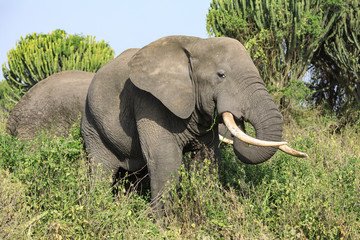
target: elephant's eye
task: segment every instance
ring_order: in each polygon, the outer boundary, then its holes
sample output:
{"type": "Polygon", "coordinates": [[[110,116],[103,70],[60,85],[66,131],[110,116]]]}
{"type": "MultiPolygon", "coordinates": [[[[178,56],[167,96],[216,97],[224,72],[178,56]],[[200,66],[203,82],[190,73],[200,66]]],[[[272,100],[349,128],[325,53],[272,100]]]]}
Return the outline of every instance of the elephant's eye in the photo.
{"type": "Polygon", "coordinates": [[[225,78],[226,77],[225,73],[221,72],[218,72],[218,76],[221,78],[225,78]]]}

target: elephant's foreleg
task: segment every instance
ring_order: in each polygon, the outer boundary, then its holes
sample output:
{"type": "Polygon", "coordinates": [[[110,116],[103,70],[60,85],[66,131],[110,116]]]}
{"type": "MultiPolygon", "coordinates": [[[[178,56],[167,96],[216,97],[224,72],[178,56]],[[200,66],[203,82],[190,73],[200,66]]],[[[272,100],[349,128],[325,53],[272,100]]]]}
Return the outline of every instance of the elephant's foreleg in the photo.
{"type": "Polygon", "coordinates": [[[146,119],[143,119],[138,122],[139,137],[143,155],[147,163],[150,179],[151,195],[155,208],[162,208],[162,205],[159,200],[165,195],[167,194],[167,184],[178,183],[179,176],[177,175],[182,162],[182,150],[171,133],[157,124],[146,119]]]}

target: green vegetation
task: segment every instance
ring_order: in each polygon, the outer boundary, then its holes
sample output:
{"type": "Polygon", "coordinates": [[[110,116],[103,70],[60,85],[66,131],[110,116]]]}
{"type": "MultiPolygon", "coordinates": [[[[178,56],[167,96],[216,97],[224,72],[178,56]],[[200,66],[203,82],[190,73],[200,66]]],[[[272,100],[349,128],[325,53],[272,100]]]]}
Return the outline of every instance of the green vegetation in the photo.
{"type": "Polygon", "coordinates": [[[103,65],[110,60],[114,58],[114,52],[108,44],[103,41],[97,42],[93,36],[70,35],[62,30],[56,30],[48,34],[28,34],[25,38],[21,37],[17,43],[15,48],[8,52],[8,62],[2,65],[3,73],[5,79],[13,88],[20,88],[26,91],[38,82],[55,73],[67,70],[80,70],[90,72],[95,72],[103,65]]]}
{"type": "Polygon", "coordinates": [[[5,116],[0,126],[0,239],[75,239],[207,239],[264,239],[356,239],[360,237],[360,194],[358,190],[360,186],[360,125],[355,126],[346,125],[339,128],[340,124],[336,118],[318,116],[317,112],[299,112],[295,119],[287,119],[288,123],[285,127],[285,139],[289,140],[295,148],[308,153],[310,157],[306,159],[298,159],[279,152],[269,161],[263,164],[254,166],[242,164],[234,155],[230,146],[225,147],[222,154],[223,160],[223,170],[219,175],[209,159],[190,162],[185,158],[186,163],[180,171],[181,178],[179,188],[173,186],[170,191],[171,200],[166,200],[166,226],[155,221],[150,207],[148,194],[141,196],[135,191],[125,190],[126,182],[120,182],[118,193],[114,195],[110,187],[110,182],[94,178],[90,172],[78,126],[74,126],[72,133],[68,138],[50,137],[44,134],[32,142],[22,143],[4,132],[5,116]]]}
{"type": "Polygon", "coordinates": [[[343,115],[349,115],[349,111],[353,111],[360,108],[360,89],[359,85],[360,81],[360,24],[358,20],[360,17],[359,1],[348,0],[346,6],[342,12],[341,17],[334,27],[333,34],[327,39],[325,43],[318,51],[313,61],[314,69],[315,70],[312,84],[315,91],[314,99],[318,102],[326,102],[329,109],[335,112],[339,112],[343,115]]]}
{"type": "MultiPolygon", "coordinates": [[[[0,81],[0,109],[4,110],[3,111],[8,113],[13,109],[20,98],[23,92],[21,89],[11,87],[7,81],[0,81]]],[[[1,122],[2,118],[6,115],[0,115],[0,120],[1,122]]]]}

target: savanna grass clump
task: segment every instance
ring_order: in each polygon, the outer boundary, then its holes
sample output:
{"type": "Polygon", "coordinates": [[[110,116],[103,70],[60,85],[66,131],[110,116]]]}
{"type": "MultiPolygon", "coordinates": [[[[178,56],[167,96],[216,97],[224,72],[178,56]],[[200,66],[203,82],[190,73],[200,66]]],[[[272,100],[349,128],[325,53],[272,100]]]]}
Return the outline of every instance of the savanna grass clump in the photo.
{"type": "Polygon", "coordinates": [[[279,152],[268,162],[254,166],[242,164],[234,155],[230,146],[225,146],[222,152],[223,164],[220,172],[210,158],[192,160],[188,158],[184,159],[185,163],[179,171],[180,181],[178,185],[170,185],[168,197],[165,201],[164,221],[155,221],[147,195],[142,196],[135,191],[125,189],[126,180],[120,181],[116,195],[110,187],[110,181],[95,178],[91,173],[80,134],[79,126],[75,126],[67,138],[48,137],[46,133],[31,142],[23,143],[8,135],[1,123],[0,146],[0,174],[1,178],[0,193],[0,239],[7,239],[71,239],[76,238],[89,239],[241,239],[360,239],[360,194],[359,190],[360,186],[360,130],[358,125],[339,125],[339,121],[330,117],[319,117],[314,113],[306,112],[301,115],[301,121],[293,121],[284,127],[285,131],[284,137],[292,143],[292,147],[308,153],[310,158],[297,159],[279,152]]]}

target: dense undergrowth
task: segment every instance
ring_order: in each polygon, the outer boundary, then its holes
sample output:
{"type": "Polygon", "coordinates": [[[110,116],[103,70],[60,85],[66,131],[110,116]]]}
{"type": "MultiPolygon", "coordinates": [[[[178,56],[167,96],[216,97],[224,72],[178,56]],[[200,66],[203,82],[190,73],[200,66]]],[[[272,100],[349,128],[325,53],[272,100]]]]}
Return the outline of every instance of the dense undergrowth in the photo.
{"type": "Polygon", "coordinates": [[[155,221],[147,194],[140,196],[137,191],[129,191],[120,186],[116,194],[111,190],[109,181],[98,179],[91,175],[78,125],[74,127],[69,137],[63,138],[50,137],[44,134],[31,142],[23,143],[5,133],[6,116],[1,118],[0,131],[0,239],[198,239],[360,239],[360,128],[359,124],[338,127],[338,120],[328,117],[321,117],[313,112],[305,112],[284,126],[284,136],[294,148],[308,153],[309,157],[305,159],[298,159],[279,152],[268,162],[254,166],[242,164],[234,155],[230,146],[225,146],[222,153],[223,167],[220,175],[209,159],[188,163],[180,171],[181,180],[178,188],[173,186],[170,191],[171,200],[167,200],[164,221],[155,221]]]}

